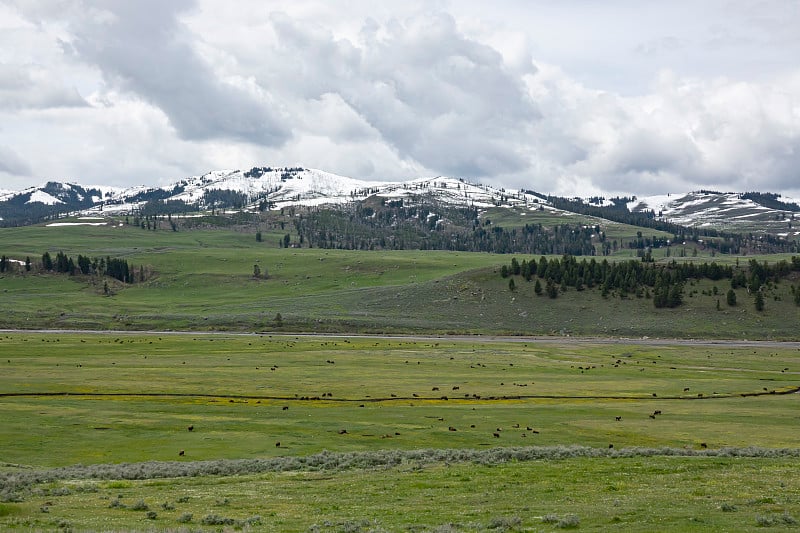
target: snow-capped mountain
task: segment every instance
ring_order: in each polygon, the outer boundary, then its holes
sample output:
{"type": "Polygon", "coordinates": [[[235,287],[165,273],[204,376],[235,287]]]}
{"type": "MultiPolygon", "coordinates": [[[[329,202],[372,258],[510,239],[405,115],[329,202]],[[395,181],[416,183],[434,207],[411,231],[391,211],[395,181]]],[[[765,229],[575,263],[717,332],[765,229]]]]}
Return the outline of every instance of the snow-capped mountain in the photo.
{"type": "Polygon", "coordinates": [[[234,193],[243,207],[255,207],[265,201],[273,209],[289,206],[307,206],[334,205],[363,200],[375,196],[396,200],[423,197],[450,205],[474,206],[480,209],[494,206],[541,205],[545,203],[540,197],[520,191],[511,191],[470,183],[459,179],[447,177],[422,178],[401,182],[364,181],[315,169],[256,167],[249,170],[221,170],[187,178],[161,188],[134,187],[106,193],[104,199],[91,209],[91,213],[117,213],[134,211],[150,201],[179,202],[202,209],[225,207],[217,198],[221,192],[234,193]]]}
{"type": "Polygon", "coordinates": [[[49,182],[43,186],[17,191],[0,191],[0,223],[8,225],[28,224],[65,215],[102,216],[135,213],[154,206],[160,214],[167,208],[176,213],[217,209],[240,209],[253,210],[278,209],[289,206],[335,206],[376,197],[389,201],[403,200],[406,205],[421,202],[450,206],[477,208],[480,212],[492,207],[514,208],[522,211],[545,210],[555,214],[569,215],[572,210],[588,215],[603,217],[612,210],[620,221],[619,214],[643,212],[660,220],[684,226],[742,232],[765,232],[792,238],[800,237],[800,221],[796,225],[794,218],[800,218],[800,207],[795,200],[768,193],[732,193],[700,192],[639,198],[627,203],[617,198],[567,199],[563,203],[529,191],[505,189],[472,183],[461,179],[440,176],[399,182],[364,181],[315,169],[255,167],[248,170],[217,170],[202,175],[189,177],[161,187],[134,187],[84,186],[73,183],[49,182]],[[590,210],[578,209],[582,205],[590,210]]]}
{"type": "Polygon", "coordinates": [[[9,191],[0,196],[0,219],[9,224],[27,224],[68,214],[91,215],[108,215],[134,213],[153,203],[170,205],[176,211],[219,209],[278,209],[288,206],[339,205],[376,196],[391,200],[413,201],[423,198],[428,202],[483,209],[495,206],[531,206],[543,209],[553,209],[538,196],[520,191],[511,191],[470,183],[460,179],[445,177],[421,178],[403,182],[364,181],[315,169],[255,167],[248,170],[217,170],[198,176],[192,176],[161,187],[138,186],[127,188],[100,186],[84,186],[73,183],[49,182],[43,186],[15,192],[9,191]]]}
{"type": "Polygon", "coordinates": [[[687,227],[713,228],[735,232],[759,230],[787,237],[797,237],[800,233],[800,216],[800,207],[795,199],[772,194],[750,193],[726,193],[702,191],[685,194],[652,196],[639,198],[626,204],[630,212],[652,211],[658,219],[687,227]]]}

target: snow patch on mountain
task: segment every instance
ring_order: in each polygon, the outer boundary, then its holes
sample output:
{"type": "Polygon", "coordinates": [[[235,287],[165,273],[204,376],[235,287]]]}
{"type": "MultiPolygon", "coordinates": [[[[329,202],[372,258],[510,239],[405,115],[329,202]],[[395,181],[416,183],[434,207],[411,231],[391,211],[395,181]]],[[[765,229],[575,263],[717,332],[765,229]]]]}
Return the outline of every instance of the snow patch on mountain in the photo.
{"type": "MultiPolygon", "coordinates": [[[[193,210],[232,209],[232,205],[244,204],[244,208],[254,211],[262,208],[277,209],[293,206],[316,207],[326,205],[338,205],[375,198],[402,202],[406,206],[419,204],[474,208],[482,213],[492,208],[503,207],[513,209],[520,215],[545,210],[557,216],[572,217],[573,213],[557,209],[539,195],[521,190],[513,190],[467,182],[462,179],[444,176],[426,177],[399,182],[364,181],[316,169],[277,167],[255,167],[248,170],[218,170],[181,179],[160,187],[135,187],[85,186],[52,182],[22,191],[0,191],[0,202],[7,201],[13,206],[22,202],[41,203],[54,206],[64,214],[95,216],[132,214],[151,201],[173,202],[182,201],[188,205],[182,216],[193,216],[193,210]]],[[[797,234],[793,217],[800,218],[800,214],[767,208],[736,193],[718,193],[702,191],[698,192],[641,197],[627,203],[630,212],[653,212],[657,218],[681,225],[748,231],[770,231],[775,234],[797,234]]],[[[619,202],[599,197],[582,199],[586,205],[609,207],[619,202]]],[[[780,201],[787,203],[800,203],[795,199],[780,196],[780,201]]]]}
{"type": "MultiPolygon", "coordinates": [[[[547,203],[533,195],[519,191],[511,191],[470,183],[451,177],[420,178],[402,182],[363,181],[315,169],[257,167],[247,171],[237,170],[220,170],[184,179],[159,189],[150,189],[142,187],[112,191],[102,209],[107,213],[129,212],[145,203],[131,200],[151,191],[160,191],[164,194],[170,193],[166,201],[178,200],[205,208],[203,204],[206,193],[217,190],[232,191],[245,195],[249,204],[255,204],[265,200],[275,209],[291,206],[304,206],[339,205],[355,201],[362,201],[372,196],[377,196],[392,200],[402,199],[413,202],[415,198],[423,198],[448,205],[475,207],[481,210],[496,206],[539,208],[547,203]]],[[[92,209],[93,214],[99,212],[98,207],[92,209]]]]}
{"type": "Polygon", "coordinates": [[[632,212],[639,212],[651,210],[656,212],[657,214],[667,208],[671,202],[674,206],[678,196],[674,196],[670,194],[664,195],[657,195],[639,198],[627,203],[628,210],[632,212]]]}
{"type": "Polygon", "coordinates": [[[63,201],[43,191],[40,190],[36,190],[30,194],[30,199],[26,203],[28,204],[38,202],[47,205],[52,205],[64,203],[63,201]]]}
{"type": "Polygon", "coordinates": [[[627,204],[631,212],[652,210],[658,218],[682,225],[690,226],[695,225],[705,225],[722,220],[734,220],[742,218],[750,218],[774,212],[773,210],[758,204],[735,193],[716,193],[694,192],[682,195],[664,195],[641,198],[627,204]]]}
{"type": "MultiPolygon", "coordinates": [[[[735,193],[693,192],[685,194],[652,196],[639,198],[628,204],[628,209],[633,212],[653,211],[658,219],[689,227],[713,227],[724,230],[741,231],[770,231],[775,234],[788,235],[797,231],[785,231],[793,228],[792,221],[793,214],[788,211],[766,207],[735,193]]],[[[795,203],[793,199],[780,196],[780,201],[787,203],[795,203]]]]}

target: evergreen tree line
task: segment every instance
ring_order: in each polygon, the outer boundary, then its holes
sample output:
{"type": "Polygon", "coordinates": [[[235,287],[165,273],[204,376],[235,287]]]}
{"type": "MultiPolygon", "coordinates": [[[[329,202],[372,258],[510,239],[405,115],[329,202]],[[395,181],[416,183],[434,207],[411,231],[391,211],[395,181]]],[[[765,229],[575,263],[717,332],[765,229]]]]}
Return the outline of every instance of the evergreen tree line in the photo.
{"type": "Polygon", "coordinates": [[[50,205],[39,203],[34,203],[22,205],[16,205],[10,202],[2,202],[0,205],[0,227],[5,227],[26,226],[35,224],[46,221],[56,220],[62,216],[65,210],[61,208],[58,204],[50,205]]]}
{"type": "MultiPolygon", "coordinates": [[[[59,250],[53,258],[48,251],[42,255],[42,270],[48,272],[65,273],[71,275],[81,274],[88,275],[108,276],[128,284],[135,282],[134,270],[125,259],[112,258],[108,256],[104,258],[91,258],[79,254],[76,261],[59,250]]],[[[144,281],[144,268],[140,266],[139,281],[144,281]]]]}
{"type": "MultiPolygon", "coordinates": [[[[477,208],[442,205],[424,194],[411,200],[372,199],[365,202],[355,202],[341,209],[313,208],[304,211],[294,221],[296,231],[310,247],[365,250],[382,249],[434,249],[438,250],[585,256],[594,255],[610,255],[623,247],[639,250],[642,257],[647,249],[667,247],[668,251],[677,243],[695,242],[697,247],[725,254],[793,252],[800,251],[800,243],[771,235],[730,234],[706,228],[689,228],[655,220],[653,213],[630,213],[625,205],[629,198],[616,199],[615,207],[591,206],[561,198],[546,197],[558,207],[618,221],[673,232],[673,239],[640,235],[627,242],[607,240],[598,226],[563,225],[545,228],[540,224],[527,224],[523,227],[505,228],[486,219],[479,219],[477,208]]],[[[685,249],[674,254],[685,255],[685,249]]]]}
{"type": "Polygon", "coordinates": [[[57,219],[67,213],[92,207],[94,197],[103,197],[99,189],[90,188],[86,189],[78,185],[72,184],[66,185],[56,182],[49,182],[40,190],[58,199],[60,203],[48,204],[37,201],[31,201],[31,193],[16,195],[5,201],[0,202],[0,227],[23,226],[35,224],[44,221],[57,219]]]}
{"type": "Polygon", "coordinates": [[[456,251],[473,251],[503,253],[594,255],[595,249],[592,238],[598,234],[599,228],[565,225],[548,228],[538,224],[528,224],[519,228],[507,228],[492,224],[490,220],[479,221],[477,209],[473,207],[463,208],[433,205],[424,203],[408,205],[402,200],[390,201],[384,200],[372,207],[361,202],[355,203],[347,210],[311,209],[294,219],[295,228],[300,237],[312,247],[326,248],[371,250],[376,249],[430,249],[456,251]]]}
{"type": "Polygon", "coordinates": [[[695,242],[702,241],[704,246],[725,254],[762,253],[799,253],[800,248],[799,242],[768,234],[758,235],[725,232],[710,228],[687,227],[656,219],[656,213],[652,210],[633,213],[628,210],[627,205],[634,198],[612,198],[610,206],[587,205],[583,201],[553,196],[536,195],[548,201],[556,208],[577,213],[601,218],[631,225],[664,231],[673,235],[672,243],[695,242]]]}
{"type": "Polygon", "coordinates": [[[249,201],[248,195],[237,191],[225,189],[211,189],[204,192],[202,203],[208,208],[213,209],[231,208],[240,209],[247,205],[249,201]]]}
{"type": "Polygon", "coordinates": [[[780,196],[774,193],[747,192],[740,195],[741,199],[748,199],[762,206],[777,210],[785,210],[795,212],[800,212],[800,205],[793,202],[784,202],[779,200],[780,196]]]}
{"type": "MultiPolygon", "coordinates": [[[[133,216],[132,223],[133,226],[141,227],[143,229],[156,231],[165,220],[169,225],[172,231],[177,231],[178,227],[176,223],[172,218],[172,213],[162,214],[144,214],[140,213],[133,216]]],[[[126,215],[125,220],[126,224],[131,225],[131,217],[126,215]]]]}
{"type": "Polygon", "coordinates": [[[170,216],[173,214],[181,214],[197,212],[201,209],[196,205],[189,204],[182,200],[151,200],[140,207],[138,211],[138,216],[144,217],[170,216]]]}
{"type": "Polygon", "coordinates": [[[123,201],[129,203],[152,202],[154,201],[163,200],[182,193],[185,191],[185,182],[176,184],[172,189],[167,190],[167,189],[156,188],[144,190],[117,202],[111,201],[106,202],[109,206],[123,201]]]}
{"type": "MultiPolygon", "coordinates": [[[[800,257],[792,257],[790,261],[782,260],[772,264],[750,260],[746,269],[713,262],[696,264],[692,262],[678,263],[674,260],[666,264],[658,264],[632,260],[616,262],[599,261],[594,258],[579,261],[573,256],[565,255],[560,258],[545,258],[518,261],[513,257],[509,265],[502,265],[500,271],[502,277],[520,276],[528,282],[536,278],[534,292],[538,295],[545,292],[540,282],[545,281],[547,295],[555,299],[558,294],[571,288],[578,291],[595,288],[599,288],[603,297],[607,297],[611,291],[615,291],[623,298],[631,294],[641,297],[652,297],[655,307],[677,307],[683,302],[683,286],[689,279],[730,280],[731,290],[744,286],[758,295],[767,283],[776,282],[794,272],[800,272],[800,257]]],[[[800,288],[795,293],[795,301],[800,306],[800,288]]],[[[729,292],[728,305],[735,305],[735,293],[732,298],[729,292]]],[[[516,286],[511,278],[509,286],[513,291],[516,286]]]]}

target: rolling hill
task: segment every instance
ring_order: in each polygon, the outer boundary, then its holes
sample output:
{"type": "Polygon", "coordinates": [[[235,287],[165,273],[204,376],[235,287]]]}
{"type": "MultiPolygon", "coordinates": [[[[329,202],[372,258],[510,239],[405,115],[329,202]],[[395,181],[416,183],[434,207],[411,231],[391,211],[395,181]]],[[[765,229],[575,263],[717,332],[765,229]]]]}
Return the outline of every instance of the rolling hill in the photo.
{"type": "Polygon", "coordinates": [[[261,212],[289,207],[323,207],[334,209],[378,199],[383,203],[427,206],[431,212],[441,215],[441,209],[474,209],[482,216],[490,210],[505,209],[522,216],[531,212],[545,212],[557,217],[567,217],[579,214],[680,234],[679,228],[734,234],[759,234],[792,241],[798,240],[800,233],[796,219],[800,213],[800,207],[796,200],[769,193],[726,193],[706,191],[650,197],[570,199],[547,196],[534,191],[509,189],[473,183],[452,177],[420,178],[399,182],[364,181],[319,170],[296,167],[292,168],[255,167],[248,170],[218,170],[182,179],[161,187],[138,186],[125,188],[50,181],[42,186],[0,193],[0,225],[11,226],[28,225],[69,215],[110,216],[140,213],[169,214],[222,210],[227,211],[261,212]]]}

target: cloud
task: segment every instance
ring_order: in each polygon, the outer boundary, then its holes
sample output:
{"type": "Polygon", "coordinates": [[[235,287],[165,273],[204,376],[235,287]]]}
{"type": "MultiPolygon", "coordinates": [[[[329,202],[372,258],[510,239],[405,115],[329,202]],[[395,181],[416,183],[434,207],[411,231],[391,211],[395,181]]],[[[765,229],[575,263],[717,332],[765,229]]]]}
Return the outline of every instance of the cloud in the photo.
{"type": "Polygon", "coordinates": [[[42,109],[58,107],[78,107],[88,105],[75,88],[62,86],[53,83],[45,70],[34,65],[18,65],[0,64],[0,109],[42,109]]]}
{"type": "Polygon", "coordinates": [[[32,174],[30,165],[24,160],[12,149],[6,146],[0,145],[0,172],[18,176],[29,176],[32,174]]]}
{"type": "Polygon", "coordinates": [[[179,15],[193,7],[193,2],[186,0],[163,2],[159,0],[145,0],[139,1],[116,0],[103,3],[106,7],[99,16],[72,20],[74,36],[71,47],[81,59],[99,68],[110,86],[136,95],[162,110],[183,139],[204,140],[220,138],[270,145],[280,145],[290,137],[290,130],[284,123],[279,110],[266,91],[254,90],[237,82],[220,78],[192,47],[193,36],[186,32],[178,20],[179,15]]]}
{"type": "Polygon", "coordinates": [[[372,2],[356,0],[345,5],[313,0],[241,0],[233,10],[220,0],[137,1],[109,0],[26,0],[0,7],[0,141],[32,175],[100,182],[154,183],[215,169],[268,165],[307,165],[363,179],[399,179],[441,174],[565,195],[606,193],[647,194],[699,189],[798,191],[797,171],[800,155],[800,70],[795,63],[800,41],[794,30],[799,12],[783,14],[781,1],[767,0],[756,10],[745,1],[711,0],[699,7],[685,0],[641,9],[628,2],[562,4],[542,1],[534,11],[525,3],[507,3],[489,12],[478,2],[372,2]]]}
{"type": "Polygon", "coordinates": [[[469,39],[459,32],[455,20],[449,15],[437,12],[410,18],[404,21],[391,20],[382,25],[370,19],[366,22],[356,42],[334,38],[330,33],[306,26],[283,14],[273,14],[271,24],[280,45],[273,53],[260,82],[269,85],[279,82],[274,76],[298,80],[293,88],[308,98],[317,98],[324,94],[335,95],[348,105],[402,158],[414,161],[437,172],[475,178],[522,170],[527,166],[524,146],[519,137],[540,115],[522,82],[504,62],[502,55],[489,46],[469,39]]]}

